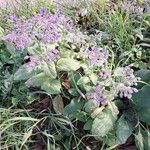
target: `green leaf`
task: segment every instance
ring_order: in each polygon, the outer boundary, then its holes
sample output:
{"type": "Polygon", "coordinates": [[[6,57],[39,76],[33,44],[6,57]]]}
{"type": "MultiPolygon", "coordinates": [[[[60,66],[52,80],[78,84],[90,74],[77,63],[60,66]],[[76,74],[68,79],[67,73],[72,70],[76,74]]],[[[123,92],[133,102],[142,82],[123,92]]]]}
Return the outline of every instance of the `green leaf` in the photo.
{"type": "MultiPolygon", "coordinates": [[[[140,70],[136,72],[136,76],[140,77],[141,79],[141,81],[143,81],[147,83],[150,81],[150,70],[145,69],[141,69],[143,70],[140,70]]],[[[140,83],[139,82],[138,87],[141,87],[145,85],[144,83],[140,83]]]]}
{"type": "Polygon", "coordinates": [[[60,51],[60,57],[63,58],[72,58],[73,54],[74,54],[71,50],[63,49],[60,51]]]}
{"type": "Polygon", "coordinates": [[[61,96],[59,95],[55,97],[52,102],[53,102],[53,107],[56,113],[59,114],[63,114],[64,110],[64,104],[61,96]]]}
{"type": "Polygon", "coordinates": [[[135,107],[139,109],[140,108],[149,108],[150,106],[150,86],[147,85],[145,86],[140,90],[138,91],[140,92],[135,93],[132,98],[133,102],[135,105],[135,107]]]}
{"type": "Polygon", "coordinates": [[[68,58],[62,58],[58,60],[57,65],[57,66],[60,71],[75,71],[80,68],[80,62],[74,59],[68,58]]]}
{"type": "Polygon", "coordinates": [[[80,111],[82,107],[82,105],[83,105],[81,101],[77,101],[79,100],[75,98],[71,100],[70,104],[67,105],[64,109],[65,116],[66,115],[72,115],[80,111]]]}
{"type": "Polygon", "coordinates": [[[75,89],[77,88],[71,88],[67,91],[73,96],[79,96],[79,94],[77,90],[75,89]]]}
{"type": "Polygon", "coordinates": [[[135,134],[135,141],[136,145],[139,150],[144,150],[144,146],[143,137],[141,131],[139,130],[138,134],[135,134]]]}
{"type": "Polygon", "coordinates": [[[11,43],[6,43],[6,47],[9,53],[13,56],[15,56],[17,52],[15,46],[11,43]]]}
{"type": "Polygon", "coordinates": [[[150,48],[150,44],[146,43],[141,43],[139,44],[141,47],[150,48]]]}
{"type": "Polygon", "coordinates": [[[41,87],[41,86],[45,81],[49,83],[50,82],[50,78],[48,78],[48,76],[44,73],[40,73],[32,77],[28,80],[26,81],[26,85],[29,86],[37,87],[41,87]]]}
{"type": "Polygon", "coordinates": [[[136,113],[139,118],[138,117],[139,120],[144,122],[150,125],[150,108],[143,108],[138,110],[137,109],[136,113]]]}
{"type": "Polygon", "coordinates": [[[90,66],[84,63],[81,63],[81,66],[84,71],[85,75],[88,75],[93,73],[93,70],[89,67],[90,66]]]}
{"type": "Polygon", "coordinates": [[[99,107],[98,107],[93,110],[91,114],[91,118],[95,119],[103,110],[105,107],[103,106],[99,107]]]}
{"type": "Polygon", "coordinates": [[[90,82],[90,81],[89,77],[85,76],[81,77],[77,82],[77,85],[84,85],[90,82]]]}
{"type": "Polygon", "coordinates": [[[80,95],[84,98],[85,98],[85,96],[82,92],[81,89],[77,86],[77,82],[80,78],[82,76],[78,73],[74,72],[75,73],[71,72],[69,74],[69,80],[71,84],[71,86],[75,88],[80,95]]]}
{"type": "Polygon", "coordinates": [[[27,68],[26,65],[24,65],[20,67],[14,75],[14,80],[26,80],[30,78],[34,75],[34,71],[30,69],[27,68]]]}
{"type": "Polygon", "coordinates": [[[26,81],[26,85],[36,87],[41,87],[41,89],[45,91],[49,94],[57,94],[61,93],[61,84],[59,80],[52,79],[44,73],[40,73],[32,77],[28,80],[26,81]]]}
{"type": "Polygon", "coordinates": [[[11,101],[12,99],[12,103],[14,106],[17,105],[20,101],[20,99],[13,97],[12,97],[11,101]]]}
{"type": "Polygon", "coordinates": [[[68,76],[70,82],[72,86],[72,87],[76,87],[76,84],[78,80],[82,77],[81,74],[80,74],[77,72],[70,72],[72,73],[68,73],[69,78],[68,76]]]}
{"type": "Polygon", "coordinates": [[[143,130],[140,126],[138,133],[135,134],[135,141],[136,145],[139,150],[149,150],[150,148],[150,131],[148,129],[146,130],[147,129],[143,130]]]}
{"type": "Polygon", "coordinates": [[[83,111],[79,111],[81,112],[76,113],[75,116],[76,119],[82,122],[86,122],[88,118],[87,113],[83,111]]]}
{"type": "Polygon", "coordinates": [[[97,138],[98,137],[100,140],[101,138],[102,137],[106,136],[106,135],[109,131],[113,129],[114,124],[117,119],[117,114],[113,113],[112,112],[110,108],[108,107],[96,117],[93,122],[92,129],[91,131],[94,136],[95,134],[97,138]]]}
{"type": "Polygon", "coordinates": [[[92,129],[93,119],[89,119],[84,125],[83,129],[86,130],[91,130],[92,129]]]}
{"type": "Polygon", "coordinates": [[[1,26],[0,29],[0,37],[4,35],[4,30],[1,26]]]}
{"type": "Polygon", "coordinates": [[[140,77],[142,81],[150,81],[150,70],[144,69],[142,69],[136,72],[136,76],[140,77]]]}
{"type": "Polygon", "coordinates": [[[148,130],[147,132],[147,140],[148,138],[146,145],[147,149],[150,149],[150,132],[148,130]]]}
{"type": "Polygon", "coordinates": [[[48,63],[44,62],[43,61],[42,68],[46,74],[50,76],[50,78],[56,79],[55,78],[57,77],[56,66],[55,68],[55,63],[53,62],[46,64],[48,63]]]}
{"type": "Polygon", "coordinates": [[[39,46],[38,43],[36,43],[31,45],[29,46],[28,46],[27,50],[29,54],[35,56],[33,55],[37,55],[39,50],[39,46]]]}
{"type": "Polygon", "coordinates": [[[118,144],[124,144],[132,133],[133,129],[132,124],[123,117],[125,116],[121,116],[119,120],[118,121],[116,135],[117,133],[117,138],[118,144]]]}
{"type": "Polygon", "coordinates": [[[95,74],[93,73],[89,75],[89,77],[93,84],[96,85],[98,80],[98,76],[95,74]]]}
{"type": "Polygon", "coordinates": [[[108,131],[107,137],[106,135],[103,139],[106,144],[106,145],[110,146],[114,146],[117,145],[117,141],[116,132],[117,131],[113,130],[109,132],[108,131]]]}
{"type": "MultiPolygon", "coordinates": [[[[82,89],[83,87],[86,92],[87,93],[92,91],[93,90],[93,86],[89,85],[84,85],[83,84],[82,89]]],[[[80,85],[80,87],[81,87],[81,86],[80,85]]]]}
{"type": "Polygon", "coordinates": [[[117,99],[114,101],[116,106],[117,106],[118,109],[123,109],[124,107],[123,101],[119,100],[121,99],[117,99]]]}
{"type": "Polygon", "coordinates": [[[84,106],[84,110],[89,113],[91,113],[95,108],[99,107],[99,104],[97,102],[93,101],[89,101],[87,102],[86,102],[84,106]]]}
{"type": "Polygon", "coordinates": [[[41,87],[43,91],[44,89],[48,94],[52,95],[50,94],[57,94],[61,93],[61,84],[59,80],[53,80],[50,82],[45,81],[42,85],[41,87]]]}

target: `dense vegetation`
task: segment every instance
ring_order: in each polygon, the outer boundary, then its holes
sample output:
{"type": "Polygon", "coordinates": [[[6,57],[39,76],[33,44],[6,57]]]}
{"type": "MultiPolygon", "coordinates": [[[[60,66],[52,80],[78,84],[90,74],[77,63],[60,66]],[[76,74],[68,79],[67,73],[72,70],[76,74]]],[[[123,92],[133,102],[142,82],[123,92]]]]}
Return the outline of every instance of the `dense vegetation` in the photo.
{"type": "Polygon", "coordinates": [[[58,0],[52,1],[44,0],[33,3],[30,1],[22,1],[16,5],[7,7],[1,7],[0,12],[0,116],[0,149],[5,150],[88,150],[102,150],[129,149],[150,150],[150,133],[149,129],[150,121],[150,0],[58,0]]]}

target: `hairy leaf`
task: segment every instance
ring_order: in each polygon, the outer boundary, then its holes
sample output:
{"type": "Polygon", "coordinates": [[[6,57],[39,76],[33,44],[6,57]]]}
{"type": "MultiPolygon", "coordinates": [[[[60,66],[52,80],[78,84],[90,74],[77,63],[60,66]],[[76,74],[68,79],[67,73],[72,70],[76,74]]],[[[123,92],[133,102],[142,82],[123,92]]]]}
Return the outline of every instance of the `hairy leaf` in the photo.
{"type": "Polygon", "coordinates": [[[23,65],[23,67],[22,65],[14,75],[14,80],[24,80],[28,79],[34,75],[34,71],[30,69],[27,68],[26,65],[23,65]]]}
{"type": "Polygon", "coordinates": [[[69,58],[62,58],[58,60],[57,65],[58,69],[61,71],[75,71],[80,68],[80,64],[77,60],[69,58]]]}
{"type": "Polygon", "coordinates": [[[48,94],[52,95],[50,94],[57,94],[61,93],[61,85],[60,81],[56,80],[51,81],[49,84],[46,80],[42,85],[41,88],[43,89],[41,90],[45,90],[48,94]]]}
{"type": "Polygon", "coordinates": [[[92,129],[91,131],[93,135],[97,135],[95,136],[99,138],[106,136],[106,135],[109,131],[113,129],[114,124],[117,118],[117,114],[112,112],[110,108],[108,107],[96,117],[93,122],[92,129]]]}
{"type": "Polygon", "coordinates": [[[121,116],[119,120],[118,121],[116,135],[117,133],[117,138],[118,144],[124,144],[132,133],[133,128],[131,123],[127,121],[124,117],[125,116],[121,116]]]}
{"type": "Polygon", "coordinates": [[[145,107],[149,108],[150,106],[150,86],[147,85],[145,86],[140,90],[138,91],[140,92],[135,93],[132,98],[136,108],[147,108],[145,107]]]}

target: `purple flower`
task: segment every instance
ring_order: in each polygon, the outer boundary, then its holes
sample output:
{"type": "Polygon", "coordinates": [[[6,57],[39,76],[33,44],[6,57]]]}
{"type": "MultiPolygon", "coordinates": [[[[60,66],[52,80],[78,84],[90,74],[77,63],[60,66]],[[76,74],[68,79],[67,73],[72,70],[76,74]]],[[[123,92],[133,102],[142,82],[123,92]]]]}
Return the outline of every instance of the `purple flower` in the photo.
{"type": "Polygon", "coordinates": [[[26,56],[25,59],[29,59],[30,60],[26,65],[27,67],[31,69],[35,69],[39,64],[41,64],[40,60],[38,58],[31,56],[26,56]]]}
{"type": "Polygon", "coordinates": [[[144,8],[137,6],[134,8],[134,13],[139,16],[143,14],[144,8]]]}
{"type": "Polygon", "coordinates": [[[16,21],[17,23],[18,18],[15,14],[11,16],[10,17],[11,21],[15,23],[16,21]]]}
{"type": "Polygon", "coordinates": [[[18,33],[20,34],[13,32],[12,33],[5,36],[4,39],[5,41],[15,44],[16,48],[20,50],[23,49],[25,49],[27,46],[29,42],[29,38],[27,34],[22,34],[18,33]]]}
{"type": "Polygon", "coordinates": [[[136,76],[132,73],[134,73],[133,69],[132,69],[128,66],[123,69],[124,71],[124,76],[125,80],[123,81],[126,81],[126,85],[133,86],[137,86],[137,82],[141,79],[138,77],[134,77],[136,76]]]}
{"type": "Polygon", "coordinates": [[[101,66],[103,66],[107,61],[109,55],[108,52],[101,48],[99,48],[94,46],[90,48],[89,47],[86,51],[85,49],[84,56],[89,59],[92,65],[101,66]]]}
{"type": "Polygon", "coordinates": [[[55,3],[61,3],[63,1],[61,0],[54,0],[55,3]]]}
{"type": "Polygon", "coordinates": [[[40,14],[43,15],[45,14],[47,10],[45,9],[47,8],[42,7],[40,10],[40,14]]]}
{"type": "Polygon", "coordinates": [[[18,50],[19,49],[25,49],[28,45],[30,41],[37,42],[37,41],[47,43],[56,42],[60,42],[61,40],[62,35],[63,37],[64,31],[68,33],[71,29],[73,25],[72,26],[72,21],[61,12],[63,11],[57,11],[54,13],[49,12],[49,14],[45,8],[41,8],[39,13],[31,18],[32,19],[26,19],[18,18],[14,15],[11,17],[13,21],[13,31],[11,32],[3,38],[4,40],[15,44],[18,50]]]}
{"type": "MultiPolygon", "coordinates": [[[[64,10],[61,8],[60,8],[56,10],[57,14],[64,14],[64,10]]],[[[63,0],[58,0],[61,1],[63,0]]]]}
{"type": "Polygon", "coordinates": [[[122,67],[116,68],[115,72],[114,70],[114,75],[116,79],[117,84],[118,82],[118,88],[117,86],[119,93],[119,95],[122,99],[122,97],[126,97],[130,99],[131,98],[133,93],[138,91],[137,90],[137,89],[133,87],[137,85],[137,83],[140,79],[139,77],[135,77],[133,69],[132,69],[128,66],[124,68],[122,67]]]}
{"type": "Polygon", "coordinates": [[[137,5],[136,0],[131,0],[133,1],[127,0],[123,0],[121,3],[121,10],[127,12],[129,14],[135,14],[139,16],[143,14],[144,8],[140,6],[137,5]]]}
{"type": "Polygon", "coordinates": [[[36,69],[36,66],[37,68],[40,64],[41,66],[43,62],[49,63],[50,62],[54,62],[58,60],[59,58],[59,51],[56,49],[52,49],[48,51],[35,56],[27,56],[26,55],[25,60],[29,59],[29,62],[25,65],[29,68],[32,69],[36,69]]]}
{"type": "Polygon", "coordinates": [[[146,6],[145,9],[146,12],[150,13],[150,6],[146,6]]]}
{"type": "Polygon", "coordinates": [[[100,75],[100,77],[104,79],[108,78],[111,74],[111,69],[110,69],[107,67],[102,67],[102,68],[99,75],[100,75]]]}
{"type": "Polygon", "coordinates": [[[99,96],[98,98],[98,102],[102,105],[106,105],[107,101],[106,97],[102,96],[99,96]]]}
{"type": "Polygon", "coordinates": [[[97,87],[95,87],[93,92],[87,95],[87,98],[91,100],[95,101],[102,105],[105,105],[107,103],[107,99],[105,95],[104,96],[105,91],[105,87],[99,84],[97,85],[95,86],[97,87]]]}
{"type": "Polygon", "coordinates": [[[119,94],[120,98],[127,97],[129,99],[133,98],[132,97],[132,95],[134,92],[138,92],[138,90],[137,89],[133,87],[127,86],[122,85],[119,90],[119,94]]]}
{"type": "Polygon", "coordinates": [[[43,40],[45,43],[56,42],[60,41],[60,37],[61,38],[59,34],[47,34],[49,35],[45,34],[43,38],[43,40]]]}
{"type": "Polygon", "coordinates": [[[23,34],[17,38],[15,42],[17,43],[15,43],[17,48],[18,49],[25,49],[27,46],[29,42],[29,39],[27,35],[23,34]]]}
{"type": "Polygon", "coordinates": [[[43,55],[46,59],[46,61],[50,62],[48,61],[53,62],[54,62],[58,60],[59,58],[59,51],[57,49],[53,49],[55,50],[52,50],[44,55],[43,55]]]}

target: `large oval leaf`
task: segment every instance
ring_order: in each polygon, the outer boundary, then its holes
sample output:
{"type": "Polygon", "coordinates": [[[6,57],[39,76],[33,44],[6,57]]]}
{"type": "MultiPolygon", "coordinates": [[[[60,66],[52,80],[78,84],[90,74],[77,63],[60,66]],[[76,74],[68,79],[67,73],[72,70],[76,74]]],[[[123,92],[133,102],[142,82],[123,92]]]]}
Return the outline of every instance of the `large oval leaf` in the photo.
{"type": "Polygon", "coordinates": [[[68,58],[62,58],[58,60],[57,65],[57,66],[60,71],[75,71],[80,68],[80,62],[74,59],[68,58]]]}
{"type": "Polygon", "coordinates": [[[147,85],[145,86],[138,92],[133,95],[132,99],[134,103],[136,108],[149,108],[150,106],[150,86],[147,85]]]}
{"type": "Polygon", "coordinates": [[[41,85],[42,90],[46,91],[47,93],[51,95],[52,94],[57,94],[61,93],[61,84],[59,80],[53,80],[50,82],[45,81],[42,85],[42,87],[41,85]]]}
{"type": "Polygon", "coordinates": [[[83,103],[80,101],[77,100],[79,99],[75,98],[71,100],[70,104],[67,105],[64,109],[64,114],[70,116],[80,111],[82,107],[83,103]]]}
{"type": "Polygon", "coordinates": [[[93,135],[97,135],[95,136],[99,138],[106,136],[106,135],[109,131],[113,129],[114,124],[117,118],[117,114],[112,112],[111,109],[107,108],[97,116],[93,122],[92,129],[92,131],[91,129],[93,135]]]}
{"type": "Polygon", "coordinates": [[[117,133],[117,138],[118,144],[124,144],[132,133],[133,129],[132,124],[123,117],[125,116],[121,116],[119,120],[118,121],[116,135],[117,133]]]}
{"type": "Polygon", "coordinates": [[[87,102],[86,102],[84,106],[84,110],[89,113],[91,113],[94,109],[99,107],[99,103],[98,103],[95,101],[89,101],[87,102]]]}
{"type": "Polygon", "coordinates": [[[136,76],[140,77],[142,81],[148,82],[149,80],[150,82],[150,70],[142,69],[136,72],[136,76]]]}
{"type": "Polygon", "coordinates": [[[40,73],[32,77],[28,80],[26,82],[27,87],[28,86],[37,87],[41,87],[41,86],[45,81],[49,83],[50,81],[50,80],[46,74],[44,73],[40,73]]]}
{"type": "Polygon", "coordinates": [[[55,64],[54,62],[49,63],[43,62],[42,66],[41,66],[45,73],[49,76],[51,76],[49,77],[54,79],[58,76],[57,75],[55,64]]]}
{"type": "MultiPolygon", "coordinates": [[[[149,70],[144,69],[140,70],[136,72],[136,76],[140,77],[142,81],[146,82],[147,84],[150,80],[150,70],[149,70]]],[[[145,85],[144,83],[140,83],[139,82],[138,87],[142,88],[141,87],[145,85]]]]}
{"type": "Polygon", "coordinates": [[[138,117],[140,117],[138,119],[150,125],[150,108],[145,108],[137,110],[137,112],[136,112],[138,117]]]}
{"type": "Polygon", "coordinates": [[[24,65],[20,67],[14,75],[14,80],[26,80],[30,78],[34,75],[34,71],[30,69],[27,68],[26,65],[24,65]]]}

